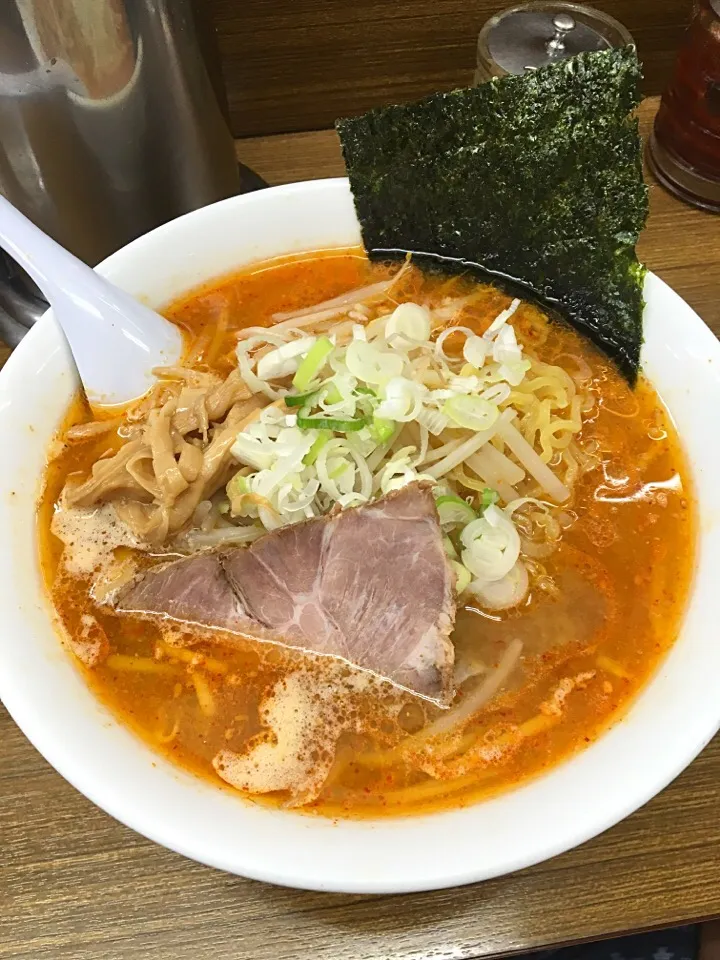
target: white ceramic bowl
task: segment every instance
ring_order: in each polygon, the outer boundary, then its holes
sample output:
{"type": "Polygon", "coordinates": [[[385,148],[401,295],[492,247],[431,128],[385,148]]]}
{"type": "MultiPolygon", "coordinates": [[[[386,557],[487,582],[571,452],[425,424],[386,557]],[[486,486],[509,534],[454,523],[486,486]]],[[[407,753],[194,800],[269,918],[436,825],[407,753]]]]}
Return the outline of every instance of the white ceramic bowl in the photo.
{"type": "MultiPolygon", "coordinates": [[[[720,457],[716,416],[720,406],[720,345],[696,314],[657,277],[647,280],[646,338],[642,365],[673,414],[689,456],[701,517],[699,565],[680,639],[625,718],[586,751],[523,788],[468,809],[422,817],[371,822],[338,822],[257,807],[165,763],[113,717],[92,695],[56,635],[38,569],[34,522],[45,451],[78,382],[62,335],[49,312],[29,334],[0,374],[0,625],[0,694],[8,710],[33,744],[60,773],[99,806],[140,833],[191,858],[231,872],[276,883],[322,890],[380,893],[431,889],[486,879],[541,861],[587,840],[622,819],[667,785],[699,752],[720,727],[720,645],[717,641],[720,601],[716,580],[720,564],[720,457]]],[[[294,184],[224,201],[165,225],[119,251],[99,267],[100,272],[153,306],[161,307],[199,283],[268,256],[358,243],[361,237],[345,179],[294,184]]]]}

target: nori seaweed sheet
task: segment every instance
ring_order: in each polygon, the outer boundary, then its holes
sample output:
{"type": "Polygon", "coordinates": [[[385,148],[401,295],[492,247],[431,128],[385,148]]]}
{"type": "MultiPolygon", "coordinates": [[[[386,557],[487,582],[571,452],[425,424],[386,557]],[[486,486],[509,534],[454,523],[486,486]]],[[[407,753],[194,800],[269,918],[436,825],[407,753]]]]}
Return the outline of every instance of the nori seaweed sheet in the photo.
{"type": "Polygon", "coordinates": [[[631,384],[636,381],[641,349],[644,269],[636,259],[635,244],[647,217],[647,191],[642,176],[641,151],[637,120],[630,115],[638,103],[641,71],[634,47],[582,54],[525,74],[492,80],[478,87],[434,95],[413,104],[376,109],[360,117],[342,120],[337,125],[365,246],[371,259],[385,259],[409,251],[474,265],[504,281],[516,283],[553,308],[612,357],[631,384]]]}

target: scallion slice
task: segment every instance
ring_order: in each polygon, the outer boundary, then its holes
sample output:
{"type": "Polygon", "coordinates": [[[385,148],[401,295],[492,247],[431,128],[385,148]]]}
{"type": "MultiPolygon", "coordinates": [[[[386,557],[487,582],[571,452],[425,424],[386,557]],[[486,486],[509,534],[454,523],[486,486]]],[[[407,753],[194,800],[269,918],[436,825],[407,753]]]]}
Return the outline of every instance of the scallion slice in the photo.
{"type": "Polygon", "coordinates": [[[477,518],[477,514],[470,505],[459,497],[452,495],[444,495],[435,499],[441,526],[464,526],[477,518]]]}
{"type": "Polygon", "coordinates": [[[311,466],[315,463],[320,452],[332,437],[332,433],[328,430],[321,430],[307,453],[303,459],[304,466],[311,466]]]}
{"type": "Polygon", "coordinates": [[[338,432],[353,432],[358,431],[367,425],[367,419],[364,417],[352,418],[337,418],[322,416],[305,416],[298,414],[297,426],[303,429],[316,429],[333,431],[338,432]]]}
{"type": "Polygon", "coordinates": [[[498,418],[499,411],[497,406],[477,396],[465,395],[456,395],[445,402],[442,411],[453,423],[461,427],[479,432],[490,428],[498,418]]]}
{"type": "Polygon", "coordinates": [[[326,404],[331,405],[337,404],[343,402],[344,399],[336,384],[332,380],[327,383],[324,392],[324,399],[326,404]]]}
{"type": "Polygon", "coordinates": [[[458,558],[458,553],[456,548],[449,536],[443,536],[443,544],[445,552],[450,559],[455,560],[458,558]]]}
{"type": "Polygon", "coordinates": [[[481,498],[481,506],[483,510],[499,501],[499,494],[491,488],[487,487],[482,491],[481,498]]]}
{"type": "Polygon", "coordinates": [[[327,358],[333,349],[333,344],[328,337],[319,337],[314,343],[300,364],[293,378],[292,384],[298,390],[302,391],[306,390],[324,366],[327,358]]]}
{"type": "Polygon", "coordinates": [[[387,420],[382,418],[374,417],[370,429],[373,439],[380,443],[385,443],[393,434],[396,428],[395,421],[387,420]]]}
{"type": "Polygon", "coordinates": [[[456,591],[458,595],[464,592],[472,581],[472,575],[464,565],[454,560],[451,560],[452,565],[456,573],[456,591]]]}
{"type": "Polygon", "coordinates": [[[226,485],[226,492],[229,498],[235,498],[250,492],[248,482],[246,477],[240,473],[236,473],[226,485]]]}
{"type": "Polygon", "coordinates": [[[318,390],[313,390],[308,392],[297,394],[288,394],[283,398],[286,406],[291,408],[296,407],[302,407],[308,405],[312,405],[312,400],[316,397],[319,392],[318,390]]]}

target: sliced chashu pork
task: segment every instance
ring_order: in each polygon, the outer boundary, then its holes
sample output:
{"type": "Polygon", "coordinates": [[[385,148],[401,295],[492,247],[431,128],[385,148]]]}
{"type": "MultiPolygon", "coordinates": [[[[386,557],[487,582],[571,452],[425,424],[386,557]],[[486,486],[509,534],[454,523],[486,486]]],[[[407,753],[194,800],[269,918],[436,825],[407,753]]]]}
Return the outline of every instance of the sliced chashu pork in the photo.
{"type": "Polygon", "coordinates": [[[413,484],[370,504],[282,528],[245,547],[183,559],[150,571],[120,594],[115,607],[122,612],[168,617],[180,621],[212,627],[339,658],[384,677],[424,697],[446,704],[451,699],[454,652],[450,637],[455,615],[454,575],[446,556],[432,492],[421,484],[413,484]]]}

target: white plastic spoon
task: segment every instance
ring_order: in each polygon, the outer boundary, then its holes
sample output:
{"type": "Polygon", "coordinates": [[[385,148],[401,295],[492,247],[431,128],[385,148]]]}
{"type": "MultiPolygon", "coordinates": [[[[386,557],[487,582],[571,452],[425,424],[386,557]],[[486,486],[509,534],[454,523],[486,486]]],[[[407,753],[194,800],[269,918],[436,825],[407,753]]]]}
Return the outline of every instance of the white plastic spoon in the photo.
{"type": "Polygon", "coordinates": [[[158,314],[112,284],[49,237],[0,195],[0,244],[27,272],[41,288],[66,336],[88,399],[91,403],[100,405],[126,403],[144,394],[154,384],[153,367],[176,363],[181,356],[182,342],[178,329],[158,314]]]}

